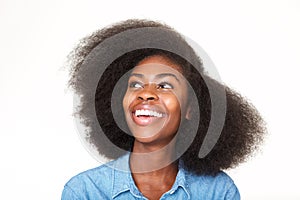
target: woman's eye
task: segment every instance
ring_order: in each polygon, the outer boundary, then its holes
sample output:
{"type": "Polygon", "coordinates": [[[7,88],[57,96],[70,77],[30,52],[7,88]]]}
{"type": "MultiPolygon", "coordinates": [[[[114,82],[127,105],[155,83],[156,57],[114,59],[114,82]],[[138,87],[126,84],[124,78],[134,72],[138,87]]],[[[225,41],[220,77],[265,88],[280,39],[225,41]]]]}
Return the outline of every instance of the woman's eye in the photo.
{"type": "Polygon", "coordinates": [[[159,84],[158,83],[158,88],[163,89],[173,89],[174,88],[172,84],[164,82],[159,84]]]}
{"type": "Polygon", "coordinates": [[[143,87],[141,83],[137,82],[131,82],[129,85],[130,88],[142,88],[143,87]]]}

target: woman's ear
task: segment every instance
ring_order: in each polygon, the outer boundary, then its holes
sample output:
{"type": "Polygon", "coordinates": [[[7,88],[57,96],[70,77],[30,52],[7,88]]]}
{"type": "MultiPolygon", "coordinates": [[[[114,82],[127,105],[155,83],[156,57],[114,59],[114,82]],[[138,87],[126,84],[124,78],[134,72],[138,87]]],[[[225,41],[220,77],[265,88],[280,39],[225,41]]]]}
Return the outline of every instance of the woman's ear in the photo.
{"type": "Polygon", "coordinates": [[[192,109],[190,104],[188,104],[185,115],[185,117],[187,120],[191,120],[192,116],[191,109],[192,109]]]}

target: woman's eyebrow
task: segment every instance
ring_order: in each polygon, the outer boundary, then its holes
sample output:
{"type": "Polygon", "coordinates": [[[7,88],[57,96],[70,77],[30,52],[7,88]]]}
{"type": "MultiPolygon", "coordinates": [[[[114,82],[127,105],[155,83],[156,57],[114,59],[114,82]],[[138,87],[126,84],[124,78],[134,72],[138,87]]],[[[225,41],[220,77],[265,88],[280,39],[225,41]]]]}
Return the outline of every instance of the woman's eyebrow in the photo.
{"type": "Polygon", "coordinates": [[[143,74],[133,73],[130,75],[130,77],[135,76],[139,78],[143,78],[145,76],[143,74]]]}
{"type": "MultiPolygon", "coordinates": [[[[155,79],[159,79],[169,76],[174,77],[180,84],[180,81],[175,74],[169,73],[163,73],[155,75],[155,79]]],[[[132,73],[130,76],[130,77],[134,76],[139,78],[143,78],[146,77],[142,74],[136,73],[132,73]]]]}
{"type": "Polygon", "coordinates": [[[169,73],[162,73],[157,75],[154,77],[159,78],[163,78],[169,76],[174,77],[180,84],[180,81],[175,74],[169,73]]]}

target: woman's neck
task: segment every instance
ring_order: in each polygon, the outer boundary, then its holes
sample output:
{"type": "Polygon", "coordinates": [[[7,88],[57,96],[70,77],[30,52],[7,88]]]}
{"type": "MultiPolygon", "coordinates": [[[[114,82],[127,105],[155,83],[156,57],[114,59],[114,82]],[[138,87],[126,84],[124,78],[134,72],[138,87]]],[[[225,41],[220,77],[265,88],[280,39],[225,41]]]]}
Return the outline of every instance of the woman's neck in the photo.
{"type": "Polygon", "coordinates": [[[132,172],[135,173],[143,173],[152,172],[152,173],[160,171],[166,167],[172,165],[176,159],[175,158],[175,146],[173,141],[169,143],[170,144],[163,147],[159,147],[155,145],[151,144],[146,144],[135,141],[133,147],[133,151],[130,157],[130,167],[132,172]]]}
{"type": "Polygon", "coordinates": [[[154,146],[141,144],[142,143],[134,142],[133,152],[130,156],[130,166],[133,178],[137,187],[142,193],[145,196],[149,199],[158,199],[164,193],[170,190],[175,181],[177,175],[178,169],[178,163],[174,158],[174,145],[169,145],[162,148],[155,148],[154,146]]]}

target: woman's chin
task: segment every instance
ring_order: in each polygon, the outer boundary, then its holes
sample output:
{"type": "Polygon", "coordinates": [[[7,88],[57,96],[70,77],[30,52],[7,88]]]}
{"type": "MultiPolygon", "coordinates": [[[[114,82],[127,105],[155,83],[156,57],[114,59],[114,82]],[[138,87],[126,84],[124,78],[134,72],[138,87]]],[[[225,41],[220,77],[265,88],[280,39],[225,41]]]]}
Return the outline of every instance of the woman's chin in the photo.
{"type": "Polygon", "coordinates": [[[157,139],[157,134],[152,134],[154,133],[150,134],[150,133],[148,134],[144,132],[141,136],[141,134],[133,134],[134,137],[136,141],[137,142],[146,144],[150,144],[155,142],[158,138],[157,139]]]}

